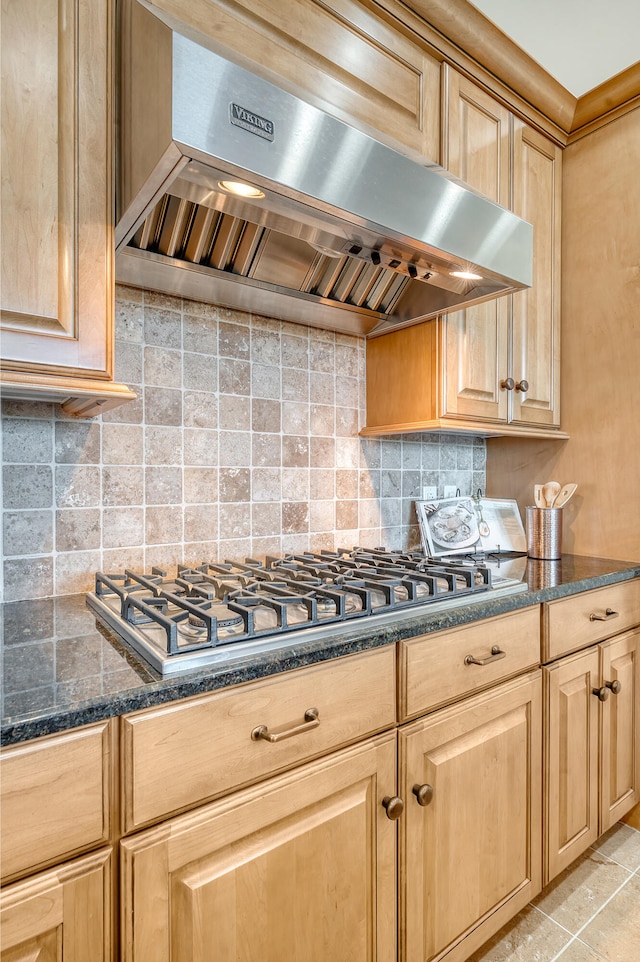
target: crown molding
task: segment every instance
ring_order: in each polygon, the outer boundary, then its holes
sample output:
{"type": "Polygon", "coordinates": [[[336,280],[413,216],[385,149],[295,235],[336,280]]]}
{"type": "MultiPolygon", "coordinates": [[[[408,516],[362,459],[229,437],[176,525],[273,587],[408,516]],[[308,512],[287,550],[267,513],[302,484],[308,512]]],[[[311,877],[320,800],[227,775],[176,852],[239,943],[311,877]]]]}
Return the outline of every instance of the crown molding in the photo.
{"type": "Polygon", "coordinates": [[[640,61],[579,98],[573,95],[467,0],[403,0],[404,6],[493,76],[557,127],[570,141],[581,137],[640,105],[640,61]]]}

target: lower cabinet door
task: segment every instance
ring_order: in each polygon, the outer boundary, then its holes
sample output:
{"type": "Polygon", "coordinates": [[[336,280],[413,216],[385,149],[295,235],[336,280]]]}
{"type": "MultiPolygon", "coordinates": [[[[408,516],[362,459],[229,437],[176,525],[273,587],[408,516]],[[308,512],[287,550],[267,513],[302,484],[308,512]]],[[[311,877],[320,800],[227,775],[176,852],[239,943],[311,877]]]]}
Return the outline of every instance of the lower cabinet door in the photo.
{"type": "Polygon", "coordinates": [[[600,644],[601,672],[601,682],[611,694],[601,705],[601,744],[600,833],[605,832],[633,807],[640,799],[639,783],[640,773],[640,630],[633,630],[600,644]]]}
{"type": "Polygon", "coordinates": [[[576,655],[569,656],[544,669],[546,710],[545,795],[545,861],[544,884],[552,880],[593,843],[598,838],[598,775],[599,663],[598,650],[595,646],[576,655]]]}
{"type": "Polygon", "coordinates": [[[541,740],[542,684],[539,670],[403,727],[399,744],[401,794],[407,805],[400,823],[400,962],[424,962],[441,957],[456,962],[465,959],[541,890],[541,740]]]}
{"type": "Polygon", "coordinates": [[[111,876],[111,849],[105,849],[5,887],[0,897],[1,962],[103,962],[112,961],[111,876]]]}
{"type": "Polygon", "coordinates": [[[122,959],[128,962],[206,962],[252,962],[257,959],[296,962],[394,962],[396,946],[396,821],[390,821],[382,804],[385,797],[396,795],[396,735],[388,733],[237,793],[121,841],[123,917],[122,922],[122,959]]]}

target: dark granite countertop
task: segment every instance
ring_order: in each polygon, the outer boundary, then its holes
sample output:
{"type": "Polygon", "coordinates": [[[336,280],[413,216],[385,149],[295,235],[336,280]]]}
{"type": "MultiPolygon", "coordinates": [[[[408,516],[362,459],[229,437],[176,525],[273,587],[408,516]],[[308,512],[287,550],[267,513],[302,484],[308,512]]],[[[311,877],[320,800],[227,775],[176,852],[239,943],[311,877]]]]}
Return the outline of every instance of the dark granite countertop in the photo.
{"type": "Polygon", "coordinates": [[[147,707],[207,692],[430,632],[446,629],[531,605],[640,576],[640,564],[566,555],[558,562],[527,561],[526,568],[528,591],[513,595],[490,596],[477,603],[435,612],[425,606],[375,629],[368,620],[348,622],[337,637],[304,642],[237,660],[230,664],[162,679],[109,630],[103,627],[88,608],[83,594],[0,605],[3,630],[2,654],[3,658],[1,744],[10,744],[61,731],[147,707]]]}

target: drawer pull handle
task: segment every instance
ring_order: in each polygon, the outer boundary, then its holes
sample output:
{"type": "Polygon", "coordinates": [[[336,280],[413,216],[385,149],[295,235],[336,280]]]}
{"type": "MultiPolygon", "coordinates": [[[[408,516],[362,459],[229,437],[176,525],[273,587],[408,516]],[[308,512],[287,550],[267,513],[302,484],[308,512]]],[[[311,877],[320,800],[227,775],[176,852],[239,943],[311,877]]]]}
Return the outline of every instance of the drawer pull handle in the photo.
{"type": "Polygon", "coordinates": [[[590,621],[606,621],[618,617],[619,613],[609,608],[607,608],[603,614],[599,614],[592,612],[589,617],[590,621]]]}
{"type": "Polygon", "coordinates": [[[429,805],[433,798],[433,787],[429,784],[425,784],[421,785],[417,784],[413,786],[412,791],[416,798],[419,805],[425,807],[429,805]]]}
{"type": "Polygon", "coordinates": [[[619,680],[615,680],[612,682],[606,682],[606,688],[611,690],[614,695],[618,695],[622,689],[622,685],[619,680]]]}
{"type": "Polygon", "coordinates": [[[491,654],[483,658],[477,658],[469,653],[464,659],[464,664],[469,665],[473,664],[476,665],[483,666],[506,657],[506,652],[501,650],[498,646],[493,646],[491,650],[491,654]]]}
{"type": "Polygon", "coordinates": [[[385,809],[387,816],[390,820],[398,820],[404,811],[404,802],[402,798],[398,796],[385,796],[382,800],[382,804],[385,809]]]}
{"type": "Polygon", "coordinates": [[[600,688],[596,688],[592,689],[592,693],[597,696],[600,701],[603,702],[607,700],[609,696],[609,690],[605,685],[600,688]]]}
{"type": "Polygon", "coordinates": [[[251,733],[251,737],[253,741],[265,740],[271,743],[276,743],[286,739],[311,730],[318,727],[320,723],[318,709],[314,708],[310,708],[305,711],[304,717],[305,721],[301,724],[279,732],[270,733],[266,725],[255,727],[251,733]]]}

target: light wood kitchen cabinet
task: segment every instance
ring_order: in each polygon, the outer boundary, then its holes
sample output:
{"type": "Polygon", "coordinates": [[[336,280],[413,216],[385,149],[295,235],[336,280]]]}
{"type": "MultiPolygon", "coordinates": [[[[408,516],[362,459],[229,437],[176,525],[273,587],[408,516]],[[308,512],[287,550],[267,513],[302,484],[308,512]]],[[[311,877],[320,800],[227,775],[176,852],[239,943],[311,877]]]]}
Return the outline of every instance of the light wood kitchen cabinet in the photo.
{"type": "Polygon", "coordinates": [[[398,710],[396,706],[396,646],[387,646],[238,687],[131,714],[122,719],[123,824],[128,837],[121,842],[123,960],[141,960],[152,945],[155,959],[175,962],[217,954],[245,958],[377,960],[394,959],[399,936],[403,961],[436,956],[415,954],[416,939],[449,939],[439,947],[461,960],[537,893],[540,878],[541,750],[540,609],[532,607],[399,643],[398,710]],[[456,877],[469,888],[463,927],[434,929],[432,900],[440,917],[456,877]],[[428,810],[417,803],[412,787],[428,778],[437,783],[438,803],[428,810]],[[499,865],[488,863],[496,834],[506,832],[499,865]],[[465,821],[490,847],[475,846],[459,828],[465,821]],[[474,780],[493,787],[479,806],[474,780]],[[470,876],[460,868],[462,852],[473,863],[470,876]],[[396,930],[398,891],[405,916],[396,930]],[[484,892],[476,893],[477,879],[485,876],[484,892]],[[398,859],[396,823],[403,841],[398,859]],[[442,848],[434,858],[434,831],[442,848]],[[397,722],[422,716],[399,730],[397,722]],[[396,783],[399,757],[402,788],[396,783]]]}
{"type": "Polygon", "coordinates": [[[515,383],[514,388],[508,391],[509,404],[508,419],[510,423],[533,427],[542,426],[557,428],[560,424],[560,306],[562,150],[558,146],[514,116],[513,208],[515,213],[534,226],[533,283],[530,289],[511,295],[510,360],[508,375],[515,383]],[[525,380],[529,383],[526,391],[517,389],[525,380]]]}
{"type": "Polygon", "coordinates": [[[565,437],[559,433],[560,318],[560,251],[561,149],[524,123],[484,90],[451,68],[445,67],[444,158],[449,171],[498,204],[511,209],[534,226],[533,284],[530,289],[466,308],[442,318],[370,339],[367,344],[367,424],[363,435],[438,429],[478,434],[565,437]]]}
{"type": "MultiPolygon", "coordinates": [[[[639,801],[640,757],[640,629],[634,627],[546,665],[543,671],[545,686],[545,884],[565,868],[602,834],[631,809],[639,801]]],[[[616,622],[607,620],[607,612],[617,614],[611,606],[617,600],[628,600],[636,586],[630,583],[550,603],[549,607],[556,606],[557,619],[550,619],[552,625],[564,621],[563,602],[568,603],[574,614],[577,600],[588,605],[591,594],[592,629],[604,637],[611,633],[616,622]]],[[[563,637],[556,634],[555,651],[563,637]]],[[[567,648],[575,645],[575,639],[569,638],[567,648]]]]}
{"type": "Polygon", "coordinates": [[[1,962],[56,962],[60,959],[112,962],[112,851],[109,845],[111,835],[112,787],[111,770],[114,724],[108,721],[3,749],[0,761],[1,842],[3,887],[0,896],[1,962]],[[33,870],[56,862],[60,863],[35,875],[33,870]],[[72,860],[72,856],[82,852],[90,852],[72,860]]]}
{"type": "Polygon", "coordinates": [[[122,752],[122,815],[125,834],[158,820],[255,782],[393,726],[396,712],[395,653],[392,645],[222,691],[211,693],[123,716],[121,720],[122,752]],[[273,740],[252,735],[259,729],[275,736],[273,740]]]}
{"type": "Polygon", "coordinates": [[[4,748],[0,756],[0,828],[2,881],[18,878],[45,866],[108,843],[112,825],[112,784],[111,771],[113,752],[114,723],[108,721],[4,748]]]}
{"type": "Polygon", "coordinates": [[[442,957],[451,962],[462,962],[541,890],[541,745],[542,739],[541,676],[538,670],[402,727],[399,736],[399,786],[407,806],[400,826],[399,878],[400,886],[399,958],[404,962],[421,962],[442,957]]]}
{"type": "Polygon", "coordinates": [[[58,400],[69,414],[89,417],[136,397],[126,386],[113,382],[113,234],[111,137],[112,3],[70,2],[66,0],[26,0],[2,5],[2,195],[2,275],[1,292],[2,392],[4,396],[58,400]]]}
{"type": "Polygon", "coordinates": [[[230,959],[269,958],[300,962],[370,962],[391,962],[395,959],[396,823],[388,818],[382,802],[396,793],[395,732],[390,732],[336,753],[143,832],[122,842],[123,962],[165,962],[211,958],[230,959]]]}
{"type": "Polygon", "coordinates": [[[1,962],[58,962],[63,959],[70,962],[112,962],[111,884],[111,849],[105,849],[66,864],[3,889],[0,898],[1,962]]]}
{"type": "Polygon", "coordinates": [[[285,4],[277,0],[217,0],[216,4],[208,0],[156,0],[156,6],[210,37],[219,48],[241,55],[253,70],[260,70],[264,76],[334,115],[418,159],[439,162],[440,143],[440,58],[430,51],[402,24],[402,10],[399,5],[396,17],[371,0],[297,0],[285,4]]]}

